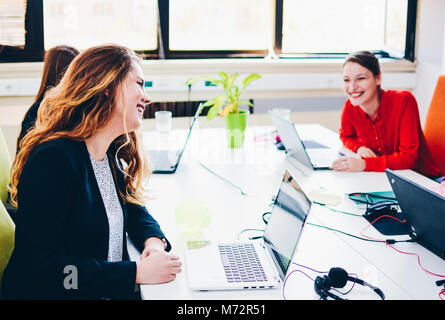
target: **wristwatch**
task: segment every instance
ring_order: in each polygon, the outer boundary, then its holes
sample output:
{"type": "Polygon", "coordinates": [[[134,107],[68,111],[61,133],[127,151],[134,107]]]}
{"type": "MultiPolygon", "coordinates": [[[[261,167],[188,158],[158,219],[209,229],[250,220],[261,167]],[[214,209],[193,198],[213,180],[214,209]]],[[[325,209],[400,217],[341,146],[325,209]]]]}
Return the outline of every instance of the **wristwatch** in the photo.
{"type": "Polygon", "coordinates": [[[163,237],[158,239],[161,239],[164,244],[164,250],[167,250],[168,246],[167,240],[163,237]]]}

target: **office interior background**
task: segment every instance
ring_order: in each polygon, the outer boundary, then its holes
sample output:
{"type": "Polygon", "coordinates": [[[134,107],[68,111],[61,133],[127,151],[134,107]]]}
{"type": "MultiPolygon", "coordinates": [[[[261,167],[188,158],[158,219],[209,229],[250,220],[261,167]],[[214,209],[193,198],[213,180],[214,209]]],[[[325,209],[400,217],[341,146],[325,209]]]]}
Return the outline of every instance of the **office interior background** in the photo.
{"type": "Polygon", "coordinates": [[[199,75],[214,75],[219,71],[247,73],[256,72],[263,76],[246,93],[246,98],[254,100],[254,113],[264,113],[273,107],[285,107],[301,114],[300,122],[316,120],[334,130],[338,129],[340,113],[345,100],[342,86],[341,67],[346,53],[358,50],[373,50],[380,58],[383,74],[383,89],[410,89],[418,101],[422,124],[425,118],[438,76],[445,72],[445,1],[429,0],[322,0],[310,1],[286,0],[82,0],[0,0],[0,125],[5,133],[11,153],[15,155],[15,142],[19,125],[26,111],[32,103],[40,83],[44,50],[60,44],[71,45],[81,50],[100,43],[113,42],[128,46],[142,55],[146,90],[155,102],[169,102],[200,101],[212,97],[217,89],[200,82],[189,88],[184,84],[188,78],[199,75]]]}

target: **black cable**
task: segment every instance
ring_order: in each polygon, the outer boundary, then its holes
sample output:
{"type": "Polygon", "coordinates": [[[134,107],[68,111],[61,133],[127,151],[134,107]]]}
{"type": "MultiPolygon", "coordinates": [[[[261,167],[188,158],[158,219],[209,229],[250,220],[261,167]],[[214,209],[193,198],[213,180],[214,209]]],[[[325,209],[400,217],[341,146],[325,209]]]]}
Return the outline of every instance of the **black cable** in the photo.
{"type": "Polygon", "coordinates": [[[413,242],[417,241],[415,239],[401,240],[390,239],[382,240],[376,240],[359,237],[355,235],[336,229],[316,224],[307,222],[306,224],[326,229],[332,231],[340,233],[357,239],[365,241],[379,243],[392,244],[404,242],[413,242]]]}
{"type": "Polygon", "coordinates": [[[266,218],[266,216],[269,216],[273,213],[271,212],[265,212],[264,214],[263,212],[262,218],[263,222],[267,225],[269,221],[270,217],[266,218]]]}
{"type": "MultiPolygon", "coordinates": [[[[250,229],[245,229],[239,232],[238,237],[239,240],[241,234],[248,231],[260,231],[264,233],[265,230],[263,229],[258,229],[248,228],[250,229]]],[[[263,236],[253,236],[248,238],[250,239],[248,240],[254,240],[263,238],[263,236]]]]}
{"type": "Polygon", "coordinates": [[[222,180],[229,184],[234,188],[238,190],[242,195],[247,196],[248,194],[243,191],[243,189],[233,183],[229,180],[223,177],[214,171],[209,168],[200,161],[198,161],[201,166],[209,172],[217,177],[222,180]]]}

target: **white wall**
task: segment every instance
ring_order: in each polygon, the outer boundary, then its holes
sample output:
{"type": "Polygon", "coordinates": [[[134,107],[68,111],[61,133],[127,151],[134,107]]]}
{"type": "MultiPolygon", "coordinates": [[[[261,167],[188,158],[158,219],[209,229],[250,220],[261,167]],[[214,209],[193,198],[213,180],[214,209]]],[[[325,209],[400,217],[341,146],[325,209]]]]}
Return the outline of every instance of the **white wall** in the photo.
{"type": "Polygon", "coordinates": [[[417,86],[414,88],[413,93],[418,101],[421,120],[423,125],[439,74],[445,74],[445,1],[440,0],[419,0],[418,7],[418,13],[416,41],[417,45],[416,49],[417,65],[416,69],[418,77],[417,86]]]}

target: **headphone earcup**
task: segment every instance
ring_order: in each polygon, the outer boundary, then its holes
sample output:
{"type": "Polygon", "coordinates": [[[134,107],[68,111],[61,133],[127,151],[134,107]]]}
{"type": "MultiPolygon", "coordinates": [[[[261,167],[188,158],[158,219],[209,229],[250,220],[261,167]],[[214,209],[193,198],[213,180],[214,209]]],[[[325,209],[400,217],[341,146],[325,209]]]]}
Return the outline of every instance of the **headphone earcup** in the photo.
{"type": "Polygon", "coordinates": [[[314,290],[321,298],[322,299],[326,299],[327,295],[325,290],[325,281],[326,279],[319,276],[317,276],[314,282],[314,290]]]}
{"type": "Polygon", "coordinates": [[[330,269],[328,275],[330,286],[331,286],[335,288],[342,288],[346,285],[349,276],[346,270],[343,269],[338,267],[336,267],[330,269]]]}

